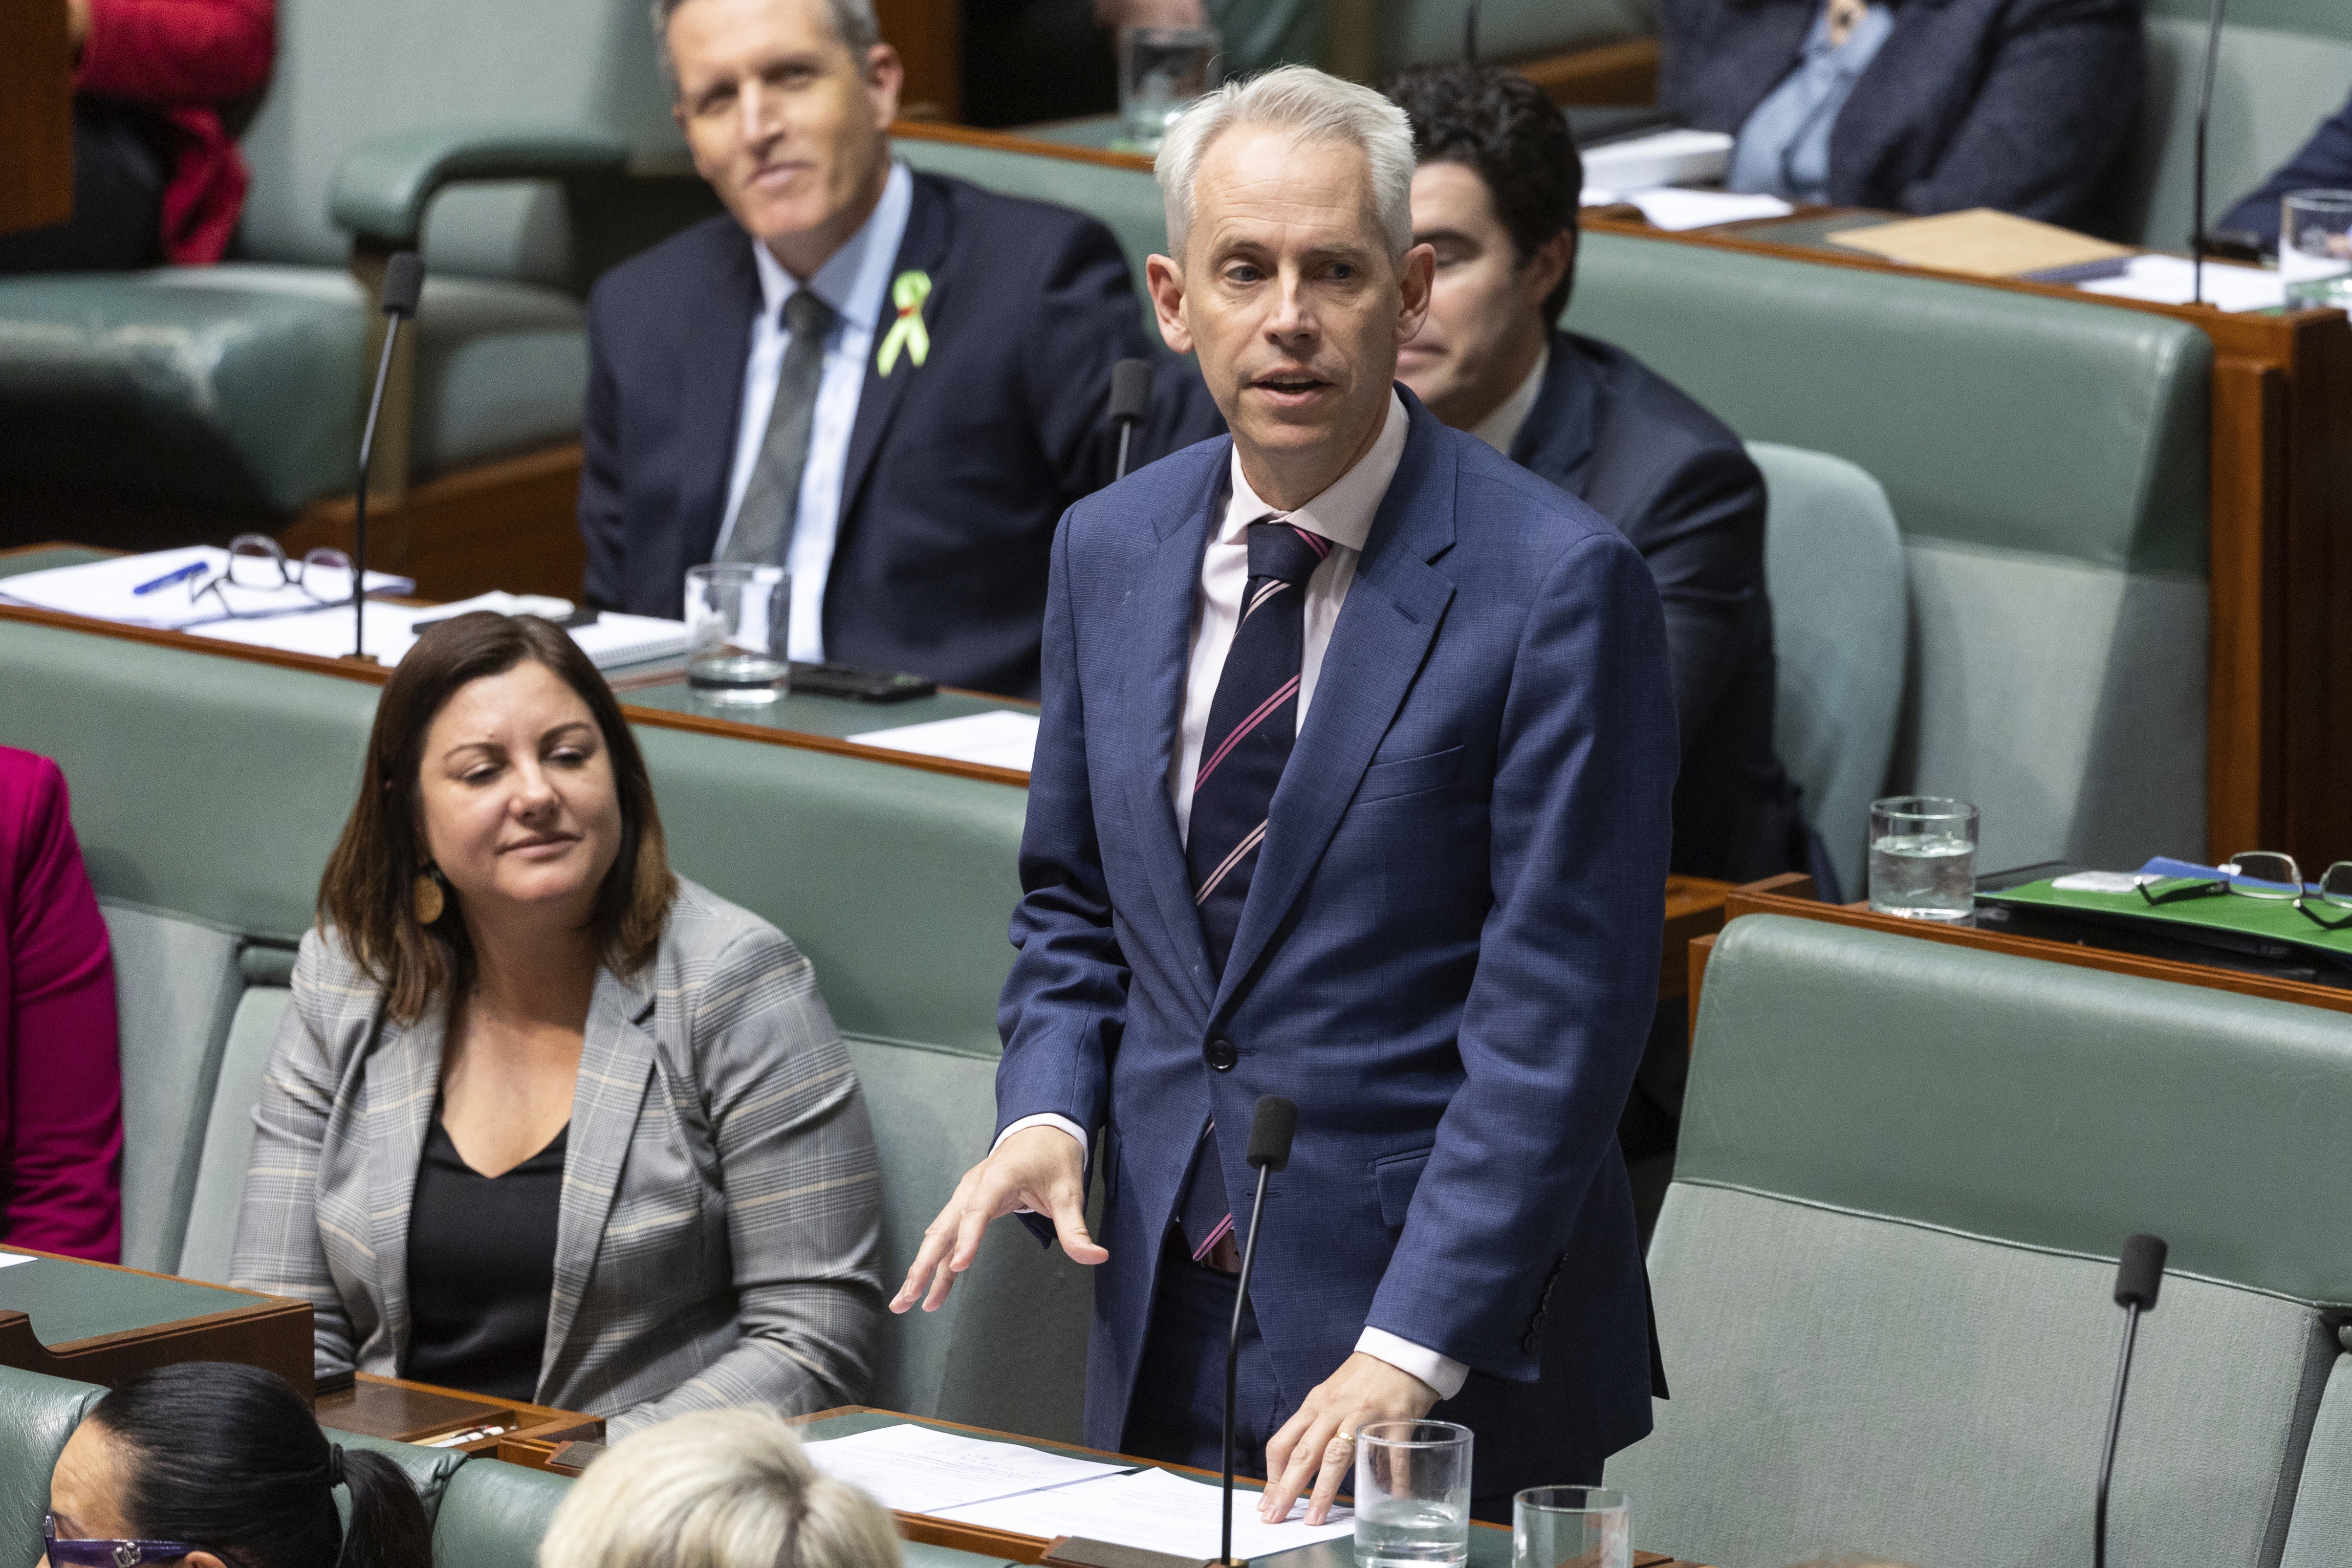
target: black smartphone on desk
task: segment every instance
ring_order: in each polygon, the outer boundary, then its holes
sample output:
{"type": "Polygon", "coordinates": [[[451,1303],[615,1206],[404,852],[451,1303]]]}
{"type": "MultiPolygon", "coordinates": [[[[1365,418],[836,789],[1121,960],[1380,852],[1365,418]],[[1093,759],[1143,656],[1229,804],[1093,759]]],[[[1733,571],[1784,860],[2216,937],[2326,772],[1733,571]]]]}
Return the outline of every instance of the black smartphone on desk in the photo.
{"type": "Polygon", "coordinates": [[[791,667],[791,690],[795,694],[826,696],[875,703],[889,703],[933,695],[937,683],[911,674],[868,671],[833,662],[809,663],[794,661],[791,667]]]}

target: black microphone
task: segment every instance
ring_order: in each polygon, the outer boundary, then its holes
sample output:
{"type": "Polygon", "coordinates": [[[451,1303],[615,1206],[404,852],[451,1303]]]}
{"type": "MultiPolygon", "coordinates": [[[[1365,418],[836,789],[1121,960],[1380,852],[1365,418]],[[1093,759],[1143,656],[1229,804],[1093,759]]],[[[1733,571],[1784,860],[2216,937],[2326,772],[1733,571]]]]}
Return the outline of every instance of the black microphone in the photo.
{"type": "Polygon", "coordinates": [[[1249,1228],[1244,1249],[1235,1305],[1230,1331],[1226,1368],[1223,1430],[1223,1529],[1220,1563],[1233,1564],[1232,1522],[1238,1342],[1271,1173],[1286,1168],[1297,1123],[1297,1108],[1291,1100],[1268,1094],[1257,1101],[1247,1148],[1246,1163],[1259,1171],[1249,1228]]]}
{"type": "Polygon", "coordinates": [[[2207,153],[2210,114],[2220,41],[2227,0],[2211,0],[2208,36],[2196,121],[2194,150],[2192,231],[2190,237],[2192,255],[2192,303],[2202,303],[2202,273],[2207,249],[2207,153]]]}
{"type": "Polygon", "coordinates": [[[1120,433],[1114,482],[1126,477],[1129,460],[1129,442],[1134,426],[1147,416],[1150,402],[1152,373],[1150,361],[1129,357],[1114,363],[1109,403],[1109,416],[1120,433]]]}
{"type": "Polygon", "coordinates": [[[382,280],[381,308],[387,320],[380,362],[361,444],[356,489],[352,597],[355,641],[352,658],[364,659],[363,615],[367,565],[367,511],[368,480],[373,447],[401,321],[413,318],[418,307],[424,278],[421,260],[415,251],[400,251],[388,258],[382,280]]]}
{"type": "Polygon", "coordinates": [[[1464,60],[1466,65],[1476,66],[1479,60],[1479,0],[1469,0],[1465,8],[1464,36],[1464,60]]]}
{"type": "Polygon", "coordinates": [[[2155,1308],[2168,1249],[2165,1240],[2148,1234],[2133,1234],[2126,1238],[2119,1263],[2114,1300],[2126,1310],[2126,1327],[2106,1430],[2097,1489],[2095,1519],[2095,1568],[2105,1568],[2109,1491],[2121,1417],[2139,1316],[2155,1308]]]}

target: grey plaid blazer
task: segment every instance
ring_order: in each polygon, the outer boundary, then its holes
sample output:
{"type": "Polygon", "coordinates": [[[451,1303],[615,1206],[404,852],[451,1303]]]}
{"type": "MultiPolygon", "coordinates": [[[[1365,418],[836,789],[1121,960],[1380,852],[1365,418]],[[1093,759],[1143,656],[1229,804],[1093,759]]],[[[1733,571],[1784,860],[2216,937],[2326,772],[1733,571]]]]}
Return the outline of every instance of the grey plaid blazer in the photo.
{"type": "MultiPolygon", "coordinates": [[[[552,1296],[536,1400],[607,1416],[615,1436],[691,1408],[759,1404],[797,1414],[863,1398],[875,1363],[881,1317],[879,1173],[867,1114],[852,1066],[803,955],[772,925],[682,879],[653,965],[630,980],[600,969],[586,1026],[562,1191],[552,1296]]],[[[446,1014],[436,1006],[413,1026],[376,1025],[381,994],[329,930],[313,929],[302,942],[287,1008],[255,1113],[256,1133],[240,1208],[231,1275],[237,1287],[311,1300],[318,1371],[398,1374],[411,1327],[405,1257],[411,1200],[438,1083],[446,1014]]]]}

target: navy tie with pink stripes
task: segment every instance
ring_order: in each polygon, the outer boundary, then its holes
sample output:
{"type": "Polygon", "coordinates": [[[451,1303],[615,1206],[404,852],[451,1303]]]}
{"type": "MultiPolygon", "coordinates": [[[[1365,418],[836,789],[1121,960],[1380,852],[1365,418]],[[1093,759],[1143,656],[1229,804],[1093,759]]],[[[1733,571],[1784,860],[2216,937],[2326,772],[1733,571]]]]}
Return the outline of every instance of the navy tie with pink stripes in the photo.
{"type": "MultiPolygon", "coordinates": [[[[1330,542],[1282,520],[1247,525],[1249,575],[1234,638],[1221,672],[1205,729],[1190,816],[1187,857],[1201,924],[1213,968],[1220,976],[1231,949],[1268,825],[1270,803],[1295,743],[1304,642],[1304,603],[1307,581],[1331,551],[1330,542]]],[[[1195,1169],[1178,1210],[1194,1258],[1204,1260],[1233,1230],[1212,1123],[1202,1139],[1195,1169]]]]}

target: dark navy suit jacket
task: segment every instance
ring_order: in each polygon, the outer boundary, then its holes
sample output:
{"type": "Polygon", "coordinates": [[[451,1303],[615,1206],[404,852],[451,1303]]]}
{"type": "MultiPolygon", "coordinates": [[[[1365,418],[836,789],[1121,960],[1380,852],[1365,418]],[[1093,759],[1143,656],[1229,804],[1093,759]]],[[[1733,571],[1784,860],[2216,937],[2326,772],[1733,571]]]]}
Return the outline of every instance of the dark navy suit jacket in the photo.
{"type": "Polygon", "coordinates": [[[1773,731],[1777,676],[1763,561],[1767,499],[1763,479],[1737,437],[1704,407],[1621,348],[1566,331],[1554,332],[1543,386],[1511,448],[1510,458],[1585,501],[1623,532],[1641,552],[1661,594],[1673,666],[1683,761],[1675,800],[1673,869],[1680,873],[1745,882],[1806,866],[1804,833],[1797,793],[1774,752],[1773,731]]]}
{"type": "MultiPolygon", "coordinates": [[[[1895,26],[1853,89],[1831,132],[1830,202],[1926,215],[1984,205],[2063,225],[2093,221],[2105,187],[2135,128],[2145,77],[2142,0],[1895,0],[1895,26]]],[[[1820,0],[1663,0],[1659,102],[1691,126],[1733,133],[1796,63],[1820,0]]]]}
{"type": "MultiPolygon", "coordinates": [[[[1649,1431],[1654,1362],[1631,1195],[1614,1131],[1653,1014],[1676,745],[1664,627],[1651,578],[1625,537],[1584,505],[1430,415],[1406,392],[1410,433],[1336,625],[1221,981],[1212,979],[1168,788],[1203,549],[1227,495],[1229,438],[1185,449],[1073,508],[1056,539],[1046,619],[1044,703],[1012,932],[1018,952],[1000,1012],[999,1123],[1049,1111],[1096,1130],[1106,1200],[1087,1384],[1087,1441],[1117,1449],[1124,1431],[1167,1226],[1204,1120],[1245,1129],[1261,1094],[1289,1096],[1301,1112],[1289,1167],[1273,1179],[1252,1293],[1285,1415],[1346,1359],[1367,1322],[1468,1364],[1469,1384],[1438,1411],[1477,1429],[1480,1495],[1577,1473],[1649,1431]],[[1218,1039],[1236,1048],[1230,1071],[1205,1065],[1218,1039]]],[[[1220,1138],[1228,1192],[1253,1191],[1243,1137],[1220,1138]]]]}
{"type": "MultiPolygon", "coordinates": [[[[1034,697],[1050,540],[1061,512],[1112,477],[1116,447],[1105,411],[1113,363],[1129,356],[1157,360],[1153,421],[1135,434],[1135,465],[1217,429],[1215,410],[1192,365],[1147,342],[1123,253],[1101,224],[1065,208],[994,195],[963,182],[916,172],[909,221],[890,276],[919,268],[933,282],[924,310],[930,351],[919,367],[903,353],[887,376],[870,361],[847,452],[839,526],[823,610],[827,658],[866,668],[912,671],[947,684],[1034,697]]],[[[711,560],[724,516],[753,321],[763,301],[747,234],[724,215],[691,227],[604,276],[589,300],[590,368],[579,510],[590,602],[635,614],[678,616],[687,567],[711,560]]]]}
{"type": "Polygon", "coordinates": [[[2272,175],[2263,187],[2239,203],[2218,227],[2260,236],[2265,249],[2276,250],[2282,221],[2281,198],[2291,192],[2314,189],[2342,189],[2352,183],[2352,100],[2321,126],[2293,159],[2272,175]]]}

